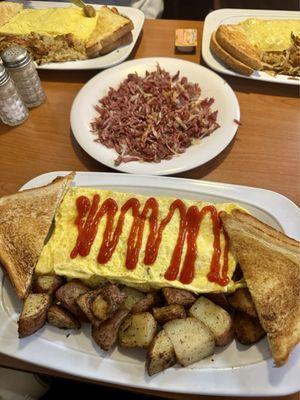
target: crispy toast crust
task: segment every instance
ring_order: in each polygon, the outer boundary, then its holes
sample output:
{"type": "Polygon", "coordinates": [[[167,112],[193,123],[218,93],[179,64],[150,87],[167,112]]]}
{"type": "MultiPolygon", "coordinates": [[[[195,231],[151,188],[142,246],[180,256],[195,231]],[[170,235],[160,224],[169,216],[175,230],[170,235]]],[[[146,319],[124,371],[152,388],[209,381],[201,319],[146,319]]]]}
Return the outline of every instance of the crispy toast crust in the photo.
{"type": "Polygon", "coordinates": [[[61,201],[73,178],[73,173],[65,177],[58,178],[53,182],[45,186],[22,191],[15,194],[0,198],[0,262],[6,271],[17,294],[21,298],[25,298],[30,290],[34,270],[57,209],[61,201]]]}
{"type": "MultiPolygon", "coordinates": [[[[111,15],[115,19],[117,15],[118,21],[119,26],[117,29],[109,31],[101,38],[97,33],[97,28],[99,25],[99,31],[103,30],[103,20],[99,14],[96,27],[86,44],[86,53],[89,58],[95,57],[104,52],[107,47],[111,47],[117,41],[130,32],[134,29],[134,25],[130,19],[119,14],[116,8],[110,8],[104,5],[100,10],[102,9],[104,13],[111,13],[111,15]]],[[[106,17],[104,14],[104,21],[106,17]]]]}
{"type": "Polygon", "coordinates": [[[216,32],[213,32],[211,36],[210,43],[210,48],[212,52],[213,53],[218,57],[227,65],[235,71],[244,75],[249,76],[254,72],[254,69],[235,58],[220,46],[220,45],[216,39],[216,32]]]}
{"type": "Polygon", "coordinates": [[[247,37],[241,28],[241,27],[234,25],[220,25],[216,32],[216,39],[220,46],[227,52],[232,56],[248,66],[256,70],[262,69],[262,63],[256,50],[248,40],[247,37]]]}
{"type": "Polygon", "coordinates": [[[232,250],[240,264],[248,287],[255,305],[261,324],[267,333],[271,350],[276,366],[281,366],[286,362],[292,349],[300,340],[300,243],[286,236],[282,233],[266,225],[252,216],[235,210],[232,215],[222,212],[220,215],[225,229],[229,237],[232,250]]]}

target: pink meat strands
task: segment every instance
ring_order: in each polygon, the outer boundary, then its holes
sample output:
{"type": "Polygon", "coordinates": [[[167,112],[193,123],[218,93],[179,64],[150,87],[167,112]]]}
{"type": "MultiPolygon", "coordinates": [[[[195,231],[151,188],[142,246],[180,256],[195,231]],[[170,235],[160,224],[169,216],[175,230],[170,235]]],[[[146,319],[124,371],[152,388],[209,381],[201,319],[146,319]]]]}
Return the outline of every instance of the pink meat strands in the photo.
{"type": "Polygon", "coordinates": [[[115,161],[115,166],[132,161],[158,162],[171,159],[175,155],[181,154],[196,141],[209,135],[218,128],[217,117],[218,111],[212,111],[211,107],[214,102],[213,98],[200,99],[201,90],[198,84],[189,83],[186,77],[180,77],[179,70],[173,77],[158,65],[154,72],[146,72],[145,77],[141,77],[136,73],[129,74],[125,80],[121,83],[118,89],[110,88],[108,94],[99,100],[99,104],[94,107],[99,115],[91,122],[91,131],[98,137],[94,140],[109,148],[115,149],[119,155],[115,161]]]}

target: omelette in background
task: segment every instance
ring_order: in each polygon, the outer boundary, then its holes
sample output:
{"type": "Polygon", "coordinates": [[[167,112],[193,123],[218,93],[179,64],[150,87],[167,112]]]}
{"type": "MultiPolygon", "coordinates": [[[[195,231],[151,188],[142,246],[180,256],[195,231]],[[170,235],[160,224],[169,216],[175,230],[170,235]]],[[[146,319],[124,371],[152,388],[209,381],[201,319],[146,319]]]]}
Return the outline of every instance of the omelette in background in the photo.
{"type": "MultiPolygon", "coordinates": [[[[116,226],[122,205],[129,199],[133,197],[139,200],[141,204],[140,211],[148,197],[129,193],[122,193],[92,188],[74,187],[69,190],[65,196],[56,215],[54,230],[50,239],[44,247],[34,272],[39,275],[50,274],[62,275],[68,278],[78,278],[87,281],[91,284],[97,284],[104,279],[138,288],[145,291],[165,287],[173,287],[185,289],[197,293],[217,291],[234,291],[241,284],[233,282],[231,278],[236,267],[236,262],[232,254],[228,253],[228,275],[230,279],[228,285],[222,286],[207,279],[210,268],[211,259],[213,252],[213,229],[212,220],[209,213],[205,216],[201,224],[196,243],[197,249],[197,256],[195,264],[195,276],[192,282],[186,285],[177,280],[166,280],[164,275],[169,266],[178,235],[180,218],[178,210],[174,214],[164,231],[155,262],[149,266],[143,263],[146,242],[148,237],[149,229],[148,218],[145,224],[141,249],[136,267],[132,270],[127,269],[125,265],[128,238],[132,225],[133,217],[130,209],[125,215],[123,229],[116,248],[107,264],[100,264],[97,260],[98,253],[101,245],[106,224],[106,216],[101,219],[96,236],[89,254],[83,257],[79,255],[75,258],[71,258],[70,255],[76,243],[78,231],[75,221],[77,216],[76,199],[80,196],[86,196],[91,200],[96,193],[101,197],[100,204],[108,198],[114,199],[118,205],[118,210],[114,220],[114,228],[116,226]]],[[[159,205],[158,223],[168,214],[170,205],[176,199],[164,197],[155,197],[159,205]]],[[[223,210],[229,213],[235,208],[242,208],[232,202],[222,204],[214,204],[218,212],[223,210]]],[[[183,200],[187,208],[195,204],[200,209],[210,203],[194,202],[190,200],[183,200]]],[[[223,233],[221,231],[221,266],[223,265],[224,247],[225,242],[223,233]]],[[[182,266],[186,249],[185,241],[181,262],[182,266]]]]}
{"type": "Polygon", "coordinates": [[[300,37],[300,20],[282,19],[270,19],[270,20],[254,18],[249,18],[244,21],[239,23],[251,44],[257,48],[259,52],[278,51],[282,51],[290,48],[292,45],[291,33],[300,37]]]}

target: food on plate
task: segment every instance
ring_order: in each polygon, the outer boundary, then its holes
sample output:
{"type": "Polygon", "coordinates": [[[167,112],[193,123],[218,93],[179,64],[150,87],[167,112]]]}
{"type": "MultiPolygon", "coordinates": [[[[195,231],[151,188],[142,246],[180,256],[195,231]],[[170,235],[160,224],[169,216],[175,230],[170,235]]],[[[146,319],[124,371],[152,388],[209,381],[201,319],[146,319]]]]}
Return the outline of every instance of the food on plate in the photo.
{"type": "Polygon", "coordinates": [[[115,161],[115,165],[133,161],[153,162],[157,163],[185,152],[187,148],[215,131],[219,126],[217,119],[218,111],[211,108],[214,102],[214,98],[202,98],[199,85],[188,81],[186,77],[180,77],[179,71],[173,76],[158,65],[154,71],[146,71],[144,76],[134,73],[130,73],[118,88],[110,88],[106,96],[100,99],[95,108],[97,115],[91,123],[91,130],[95,137],[95,141],[115,150],[119,154],[115,161]]]}
{"type": "Polygon", "coordinates": [[[18,329],[19,337],[22,338],[30,335],[34,333],[44,326],[47,316],[47,312],[51,304],[51,298],[49,294],[34,294],[30,293],[26,298],[23,305],[23,308],[18,321],[18,329]]]}
{"type": "Polygon", "coordinates": [[[80,329],[81,325],[80,321],[72,314],[67,310],[62,307],[55,304],[52,304],[49,309],[47,313],[47,320],[48,324],[52,325],[60,329],[80,329]]]}
{"type": "MultiPolygon", "coordinates": [[[[0,51],[13,44],[17,44],[22,45],[27,48],[37,63],[40,64],[51,62],[60,62],[98,57],[107,53],[122,45],[132,42],[132,34],[133,24],[130,19],[121,15],[115,7],[111,8],[103,6],[96,12],[96,16],[91,18],[87,17],[82,9],[76,7],[58,8],[34,9],[20,9],[1,23],[0,18],[0,51]]],[[[7,3],[3,2],[0,7],[7,9],[7,3]]]]}
{"type": "Polygon", "coordinates": [[[157,331],[157,323],[152,314],[148,312],[141,313],[129,315],[122,324],[119,329],[118,336],[119,343],[121,347],[135,347],[146,348],[149,346],[157,331]]]}
{"type": "Polygon", "coordinates": [[[196,298],[195,294],[190,292],[186,290],[178,289],[167,287],[162,289],[162,292],[166,301],[169,305],[173,304],[177,304],[185,306],[189,306],[193,304],[196,300],[196,298]]]}
{"type": "Polygon", "coordinates": [[[257,314],[255,306],[248,288],[242,288],[237,290],[233,293],[227,297],[229,303],[233,308],[237,310],[245,313],[250,316],[254,318],[257,318],[257,314]]]}
{"type": "Polygon", "coordinates": [[[254,217],[235,209],[231,215],[222,212],[221,217],[224,227],[229,237],[231,247],[239,262],[252,298],[261,324],[267,335],[274,361],[277,366],[283,365],[287,360],[293,348],[300,340],[300,243],[294,240],[258,220],[254,217]]]}
{"type": "Polygon", "coordinates": [[[61,305],[68,310],[80,320],[84,322],[87,321],[85,314],[81,310],[78,305],[76,301],[77,298],[88,291],[88,287],[78,280],[74,280],[69,282],[68,282],[62,286],[55,292],[55,296],[57,300],[61,305]]]}
{"type": "Polygon", "coordinates": [[[163,324],[173,319],[175,319],[186,318],[186,314],[185,309],[182,305],[176,304],[172,304],[170,305],[161,307],[153,308],[152,312],[154,317],[159,324],[163,324]]]}
{"type": "MultiPolygon", "coordinates": [[[[54,274],[71,278],[83,279],[89,284],[97,283],[104,279],[145,290],[171,287],[189,290],[190,292],[233,291],[238,287],[244,286],[242,282],[233,282],[232,276],[236,266],[235,260],[228,250],[228,244],[222,230],[218,214],[221,210],[229,212],[239,206],[233,203],[213,204],[204,202],[162,197],[148,197],[130,193],[124,193],[85,187],[72,187],[65,196],[55,217],[55,228],[49,240],[44,247],[35,270],[37,275],[45,275],[54,274]],[[197,251],[194,258],[193,242],[197,243],[197,251]]],[[[193,293],[173,292],[173,296],[188,298],[187,302],[181,299],[181,304],[187,304],[194,300],[193,293]]],[[[165,289],[164,296],[172,296],[169,289],[165,289]]]]}
{"type": "Polygon", "coordinates": [[[187,366],[213,354],[214,353],[215,345],[214,337],[210,329],[204,324],[196,318],[189,317],[185,319],[174,319],[164,324],[163,328],[173,345],[177,361],[177,362],[183,366],[187,366]]]}
{"type": "Polygon", "coordinates": [[[266,333],[259,322],[258,318],[254,318],[242,312],[235,312],[233,318],[233,325],[234,333],[236,338],[241,344],[248,345],[254,344],[267,334],[266,333]]]}
{"type": "Polygon", "coordinates": [[[1,2],[0,5],[0,27],[6,24],[8,21],[22,10],[23,6],[22,4],[10,2],[1,2]]]}
{"type": "Polygon", "coordinates": [[[149,377],[164,370],[176,364],[176,358],[173,344],[167,335],[164,329],[163,329],[157,333],[157,334],[153,339],[149,347],[148,347],[146,363],[146,367],[149,377]]]}
{"type": "Polygon", "coordinates": [[[197,319],[202,322],[210,329],[214,336],[216,346],[223,346],[229,343],[233,340],[233,325],[231,315],[225,310],[205,297],[201,296],[191,307],[189,311],[189,315],[197,319]]]}
{"type": "MultiPolygon", "coordinates": [[[[214,353],[216,347],[228,344],[234,337],[241,343],[251,345],[267,334],[275,363],[279,366],[286,362],[289,354],[300,339],[299,330],[299,243],[257,220],[236,204],[213,205],[198,201],[153,197],[149,198],[129,193],[121,193],[93,188],[70,187],[71,174],[45,187],[24,191],[0,200],[6,207],[0,208],[0,221],[4,221],[3,213],[18,216],[18,227],[28,243],[35,242],[37,236],[48,237],[35,268],[35,275],[32,290],[39,293],[28,292],[32,283],[22,271],[28,269],[28,263],[13,264],[26,279],[28,290],[19,320],[19,336],[24,337],[33,334],[47,322],[51,325],[63,329],[79,329],[83,321],[91,324],[91,337],[102,350],[109,351],[116,345],[129,348],[147,348],[146,368],[150,376],[164,370],[177,363],[187,366],[214,353]],[[50,229],[51,219],[48,224],[49,232],[33,230],[28,222],[28,199],[32,196],[35,200],[35,219],[44,218],[42,210],[47,209],[48,214],[55,215],[54,228],[50,229]],[[154,262],[162,250],[162,258],[159,263],[154,262]],[[100,215],[106,218],[101,226],[100,215]],[[187,265],[189,274],[183,273],[187,265]]],[[[15,230],[6,230],[5,242],[14,242],[15,230]]],[[[23,249],[24,243],[18,239],[14,245],[23,249]]],[[[6,260],[2,257],[5,269],[9,269],[6,260]]]]}
{"type": "Polygon", "coordinates": [[[73,178],[73,173],[68,176],[63,178],[59,178],[53,183],[43,187],[20,192],[17,194],[6,196],[0,198],[0,262],[4,267],[19,297],[24,299],[28,295],[32,281],[34,270],[52,223],[53,218],[62,199],[73,178]]]}
{"type": "Polygon", "coordinates": [[[103,321],[94,321],[92,324],[92,331],[91,333],[92,337],[100,348],[105,351],[109,351],[116,342],[118,337],[118,333],[121,325],[127,316],[129,311],[124,309],[119,309],[112,315],[107,319],[103,321]]]}
{"type": "Polygon", "coordinates": [[[233,70],[245,75],[251,75],[254,71],[263,70],[274,75],[279,74],[283,74],[293,76],[300,76],[300,22],[297,20],[279,20],[273,19],[269,20],[265,20],[257,18],[250,18],[234,25],[220,25],[216,31],[212,33],[210,44],[211,51],[233,70]]]}
{"type": "Polygon", "coordinates": [[[32,288],[32,292],[35,293],[43,293],[52,294],[61,286],[65,283],[65,279],[63,277],[55,275],[43,275],[41,276],[35,276],[33,281],[32,288]]]}

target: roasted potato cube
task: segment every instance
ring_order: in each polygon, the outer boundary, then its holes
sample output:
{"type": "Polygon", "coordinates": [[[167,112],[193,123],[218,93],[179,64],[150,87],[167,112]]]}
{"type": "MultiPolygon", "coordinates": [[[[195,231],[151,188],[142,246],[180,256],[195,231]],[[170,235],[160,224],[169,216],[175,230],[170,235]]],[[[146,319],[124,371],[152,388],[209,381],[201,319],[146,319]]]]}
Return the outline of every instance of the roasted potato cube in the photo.
{"type": "Polygon", "coordinates": [[[258,318],[257,312],[249,290],[246,288],[236,290],[232,295],[231,293],[228,297],[228,301],[231,306],[235,309],[239,311],[243,312],[254,318],[258,318]]]}
{"type": "Polygon", "coordinates": [[[122,304],[122,308],[128,309],[129,311],[131,310],[133,305],[137,303],[137,302],[145,297],[145,294],[142,292],[130,287],[125,286],[122,290],[122,294],[123,292],[126,296],[126,297],[122,304]]]}
{"type": "Polygon", "coordinates": [[[88,322],[87,318],[76,303],[76,299],[81,295],[89,290],[88,287],[78,280],[72,280],[59,288],[55,293],[56,299],[68,310],[75,316],[80,320],[84,322],[88,322]]]}
{"type": "Polygon", "coordinates": [[[97,289],[86,292],[79,296],[76,300],[77,305],[78,305],[81,310],[91,322],[95,319],[95,317],[91,309],[92,304],[95,299],[101,292],[101,288],[97,288],[97,289]]]}
{"type": "Polygon", "coordinates": [[[130,311],[123,309],[119,309],[108,319],[104,321],[100,322],[101,321],[95,321],[92,325],[92,337],[102,350],[109,351],[115,343],[117,339],[118,333],[119,328],[123,321],[126,317],[130,311]]]}
{"type": "Polygon", "coordinates": [[[44,293],[39,294],[29,294],[25,300],[23,305],[23,309],[20,315],[18,323],[18,332],[20,338],[28,336],[34,333],[40,329],[45,324],[48,310],[51,304],[51,295],[44,293]]]}
{"type": "Polygon", "coordinates": [[[80,322],[68,311],[59,306],[55,305],[51,305],[47,313],[47,322],[51,325],[55,326],[61,329],[79,329],[81,326],[80,322]]]}
{"type": "Polygon", "coordinates": [[[223,346],[229,343],[233,338],[233,326],[232,319],[229,313],[222,308],[211,301],[205,297],[200,297],[192,306],[189,311],[189,315],[196,318],[205,324],[212,332],[214,336],[216,345],[219,346],[223,346]]]}
{"type": "Polygon", "coordinates": [[[183,306],[189,306],[195,302],[196,300],[196,296],[192,293],[182,289],[170,288],[163,288],[162,291],[166,301],[169,305],[172,304],[179,304],[183,306]]]}
{"type": "Polygon", "coordinates": [[[44,275],[40,276],[37,276],[34,278],[32,290],[33,293],[43,293],[52,294],[61,286],[65,283],[65,279],[63,277],[56,275],[44,275]]]}
{"type": "Polygon", "coordinates": [[[92,313],[98,320],[103,321],[109,318],[109,317],[111,313],[109,311],[109,305],[107,301],[103,298],[102,294],[99,294],[92,302],[91,308],[92,312],[92,313]]]}
{"type": "Polygon", "coordinates": [[[161,300],[159,294],[156,292],[150,292],[142,299],[135,303],[132,307],[131,312],[132,314],[145,312],[151,310],[155,305],[159,304],[161,300]]]}
{"type": "Polygon", "coordinates": [[[215,346],[214,336],[208,327],[196,318],[189,317],[185,319],[175,319],[166,323],[163,328],[173,345],[177,361],[183,366],[187,366],[196,362],[212,354],[213,354],[215,346]]]}
{"type": "Polygon", "coordinates": [[[186,314],[185,310],[183,306],[178,304],[173,304],[166,306],[157,308],[153,308],[153,315],[156,320],[159,324],[163,324],[173,319],[175,319],[186,318],[186,314]]]}
{"type": "Polygon", "coordinates": [[[242,344],[246,345],[250,345],[255,343],[261,339],[266,334],[261,325],[258,319],[250,317],[249,315],[240,312],[236,312],[234,316],[233,321],[234,332],[237,340],[242,344]]]}
{"type": "Polygon", "coordinates": [[[147,352],[146,367],[148,374],[151,376],[164,370],[176,364],[176,358],[174,348],[169,338],[163,329],[154,337],[149,347],[147,352]]]}
{"type": "Polygon", "coordinates": [[[103,298],[108,304],[108,312],[109,316],[113,314],[121,305],[124,301],[126,297],[126,294],[121,292],[119,288],[115,285],[113,284],[109,284],[105,286],[101,289],[101,294],[103,298]]]}
{"type": "Polygon", "coordinates": [[[128,316],[124,321],[121,326],[119,330],[118,340],[120,345],[124,347],[138,347],[147,348],[150,344],[157,330],[157,324],[151,313],[145,312],[146,313],[135,314],[128,316]]]}

